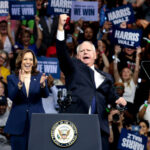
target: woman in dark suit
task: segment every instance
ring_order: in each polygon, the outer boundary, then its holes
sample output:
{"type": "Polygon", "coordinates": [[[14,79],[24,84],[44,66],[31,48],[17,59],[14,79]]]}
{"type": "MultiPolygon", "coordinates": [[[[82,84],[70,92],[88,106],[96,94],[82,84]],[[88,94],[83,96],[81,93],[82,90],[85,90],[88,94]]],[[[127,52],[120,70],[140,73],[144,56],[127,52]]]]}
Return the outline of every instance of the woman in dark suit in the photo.
{"type": "Polygon", "coordinates": [[[12,108],[6,125],[5,132],[10,134],[12,138],[10,138],[12,150],[27,150],[30,125],[31,117],[32,113],[43,113],[44,111],[41,98],[44,97],[48,97],[49,93],[46,83],[46,78],[45,74],[41,74],[36,70],[37,66],[37,60],[34,54],[31,50],[22,50],[18,55],[17,59],[16,60],[16,69],[15,74],[13,74],[7,77],[8,85],[8,96],[13,102],[12,108]]]}

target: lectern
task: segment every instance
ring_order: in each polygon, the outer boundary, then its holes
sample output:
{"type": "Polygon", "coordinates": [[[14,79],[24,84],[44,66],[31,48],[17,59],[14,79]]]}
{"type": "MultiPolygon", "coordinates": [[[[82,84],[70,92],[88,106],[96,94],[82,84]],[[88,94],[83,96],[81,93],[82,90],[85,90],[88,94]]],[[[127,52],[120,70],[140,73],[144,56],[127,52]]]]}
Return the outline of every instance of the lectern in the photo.
{"type": "Polygon", "coordinates": [[[31,126],[30,130],[29,143],[28,149],[31,150],[82,150],[102,150],[101,145],[101,140],[100,127],[98,117],[97,115],[79,114],[68,114],[64,113],[66,114],[32,114],[31,126]]]}

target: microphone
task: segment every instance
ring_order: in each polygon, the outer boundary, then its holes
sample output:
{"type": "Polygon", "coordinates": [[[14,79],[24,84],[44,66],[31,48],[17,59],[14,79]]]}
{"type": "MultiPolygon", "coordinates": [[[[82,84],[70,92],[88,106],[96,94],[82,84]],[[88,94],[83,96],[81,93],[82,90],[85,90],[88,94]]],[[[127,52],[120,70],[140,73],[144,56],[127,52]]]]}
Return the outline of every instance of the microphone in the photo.
{"type": "Polygon", "coordinates": [[[70,106],[72,102],[72,98],[71,93],[73,92],[69,91],[68,90],[67,95],[64,99],[63,96],[62,91],[58,91],[58,100],[57,101],[62,111],[65,112],[69,106],[70,106]]]}

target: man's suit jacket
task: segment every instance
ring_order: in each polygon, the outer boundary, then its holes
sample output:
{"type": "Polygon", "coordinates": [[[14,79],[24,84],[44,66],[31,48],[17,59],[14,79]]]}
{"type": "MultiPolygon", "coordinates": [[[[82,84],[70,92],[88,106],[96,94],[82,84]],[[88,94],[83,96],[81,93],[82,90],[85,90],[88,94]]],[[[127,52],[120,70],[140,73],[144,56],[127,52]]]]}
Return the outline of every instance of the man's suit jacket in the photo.
{"type": "Polygon", "coordinates": [[[70,58],[70,57],[66,48],[65,41],[61,41],[57,40],[56,42],[57,54],[59,61],[61,69],[64,73],[66,80],[66,88],[72,92],[72,105],[69,107],[67,112],[72,113],[88,113],[93,99],[94,97],[96,100],[96,105],[98,116],[99,116],[100,126],[103,131],[109,134],[108,121],[107,114],[106,110],[107,104],[113,104],[118,98],[118,96],[115,91],[113,87],[113,81],[111,76],[110,75],[99,70],[96,70],[105,78],[101,85],[96,89],[94,78],[94,71],[89,67],[76,58],[70,58]]]}
{"type": "Polygon", "coordinates": [[[28,98],[26,92],[25,86],[23,83],[23,87],[19,90],[18,88],[18,84],[19,80],[18,76],[14,75],[14,74],[7,77],[8,85],[8,96],[13,102],[12,108],[8,119],[6,124],[5,131],[7,133],[15,135],[19,135],[23,133],[25,127],[25,123],[28,116],[30,122],[32,113],[44,113],[44,110],[42,106],[42,101],[41,97],[48,97],[49,93],[49,91],[47,87],[47,84],[45,88],[41,88],[40,85],[40,79],[42,74],[40,72],[39,74],[34,76],[32,75],[29,89],[29,93],[28,98]]]}

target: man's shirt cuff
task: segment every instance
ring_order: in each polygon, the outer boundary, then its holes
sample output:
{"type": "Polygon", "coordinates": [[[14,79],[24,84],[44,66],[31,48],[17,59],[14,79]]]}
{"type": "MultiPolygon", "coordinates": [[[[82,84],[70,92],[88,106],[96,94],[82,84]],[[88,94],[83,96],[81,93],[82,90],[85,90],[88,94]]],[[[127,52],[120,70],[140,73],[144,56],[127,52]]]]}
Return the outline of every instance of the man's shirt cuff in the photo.
{"type": "Polygon", "coordinates": [[[60,41],[66,40],[65,39],[65,34],[63,29],[63,31],[57,30],[57,33],[56,38],[60,41]]]}

